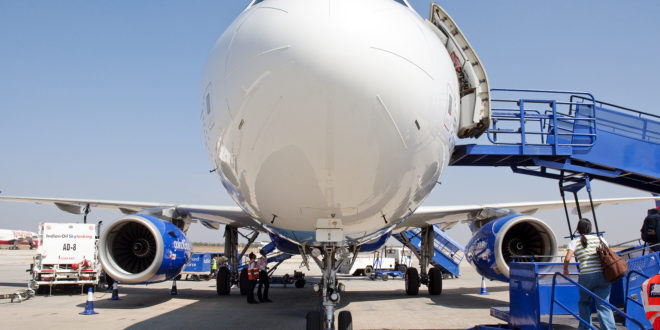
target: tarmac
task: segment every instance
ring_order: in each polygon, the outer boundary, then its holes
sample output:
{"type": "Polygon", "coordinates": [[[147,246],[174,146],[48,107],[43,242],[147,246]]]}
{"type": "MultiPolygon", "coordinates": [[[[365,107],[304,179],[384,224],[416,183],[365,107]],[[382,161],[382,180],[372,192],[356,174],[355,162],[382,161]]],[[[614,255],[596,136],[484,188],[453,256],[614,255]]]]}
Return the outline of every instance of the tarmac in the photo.
{"type": "MultiPolygon", "coordinates": [[[[146,285],[119,285],[119,301],[110,300],[112,291],[94,292],[95,315],[80,315],[85,306],[87,294],[82,294],[79,287],[69,291],[57,291],[51,296],[38,295],[19,303],[4,299],[0,300],[0,313],[2,328],[106,329],[180,329],[194,327],[200,329],[304,329],[306,312],[318,309],[319,299],[312,286],[319,278],[320,272],[315,265],[310,265],[311,271],[300,267],[301,257],[294,257],[283,263],[274,275],[293,274],[294,269],[306,273],[307,285],[303,288],[271,284],[269,297],[275,302],[248,306],[245,296],[240,295],[238,288],[233,288],[230,296],[217,296],[214,281],[177,281],[178,295],[170,295],[172,281],[146,285]]],[[[442,295],[430,296],[425,286],[420,287],[419,296],[406,296],[403,279],[371,280],[364,277],[341,276],[339,281],[346,285],[347,291],[342,294],[338,310],[351,310],[354,329],[468,329],[480,324],[498,324],[502,322],[490,316],[489,307],[508,306],[508,283],[486,281],[488,295],[481,295],[481,277],[464,261],[461,265],[461,277],[444,279],[442,295]]],[[[30,276],[28,272],[35,250],[0,250],[0,295],[25,289],[30,276]]]]}

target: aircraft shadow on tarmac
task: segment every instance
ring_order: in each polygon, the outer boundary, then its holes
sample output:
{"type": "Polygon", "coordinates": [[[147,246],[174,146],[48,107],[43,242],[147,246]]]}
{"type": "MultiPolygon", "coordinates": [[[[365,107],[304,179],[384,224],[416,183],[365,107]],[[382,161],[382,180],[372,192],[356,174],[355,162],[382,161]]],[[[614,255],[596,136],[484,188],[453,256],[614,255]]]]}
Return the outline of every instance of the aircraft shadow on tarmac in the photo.
{"type": "MultiPolygon", "coordinates": [[[[169,289],[163,289],[156,292],[153,288],[145,287],[120,287],[120,300],[116,301],[111,300],[112,294],[112,290],[102,291],[98,291],[94,293],[95,300],[94,303],[95,308],[110,309],[137,309],[150,307],[164,303],[176,297],[169,294],[169,289]]],[[[200,290],[186,289],[178,290],[183,296],[194,300],[195,292],[200,290]]],[[[86,303],[85,301],[76,306],[84,308],[86,303]]]]}
{"type": "MultiPolygon", "coordinates": [[[[126,329],[172,329],[189,328],[192,324],[201,329],[211,328],[252,329],[272,329],[296,328],[301,329],[305,327],[305,313],[314,309],[318,304],[318,298],[311,292],[311,288],[302,289],[275,287],[271,287],[270,295],[274,302],[266,304],[248,305],[245,296],[240,295],[237,289],[232,289],[231,295],[218,297],[215,290],[179,290],[179,295],[173,298],[167,292],[164,300],[175,299],[186,299],[194,302],[159,315],[136,323],[126,329]],[[281,290],[287,290],[286,294],[281,290]]],[[[138,297],[130,298],[128,294],[124,300],[135,299],[143,299],[138,297]]],[[[103,307],[99,306],[98,311],[101,312],[103,307]]],[[[111,304],[117,301],[106,301],[111,304]]],[[[125,308],[130,308],[127,303],[125,308]]]]}
{"type": "MultiPolygon", "coordinates": [[[[487,295],[478,295],[479,291],[476,291],[472,288],[444,289],[441,295],[432,296],[427,293],[424,287],[420,287],[419,295],[415,296],[406,295],[404,289],[393,291],[349,291],[343,297],[338,307],[342,308],[348,305],[352,302],[398,300],[403,302],[408,299],[416,299],[426,297],[433,301],[429,304],[453,308],[489,308],[495,306],[503,306],[508,305],[508,301],[503,301],[499,299],[494,299],[487,295]]],[[[491,292],[509,291],[507,287],[493,288],[491,292]]]]}
{"type": "MultiPolygon", "coordinates": [[[[312,292],[311,284],[302,289],[290,287],[284,288],[280,285],[272,285],[270,297],[275,302],[256,305],[248,305],[245,296],[240,295],[235,287],[229,296],[218,297],[212,284],[208,286],[208,290],[190,289],[178,289],[179,295],[171,297],[169,290],[146,287],[120,287],[120,301],[111,301],[109,292],[95,302],[95,306],[100,313],[105,309],[143,309],[163,304],[162,310],[166,312],[142,321],[138,321],[129,327],[129,329],[147,329],[160,328],[165,329],[189,327],[192,319],[199,328],[251,328],[266,329],[299,328],[305,328],[305,312],[316,310],[319,304],[317,295],[312,292]],[[171,303],[177,303],[176,307],[166,307],[171,303]],[[173,301],[177,299],[183,299],[179,302],[173,301]]],[[[453,308],[487,308],[506,305],[506,301],[479,295],[479,288],[446,288],[440,296],[429,296],[424,287],[420,287],[420,294],[416,296],[406,296],[403,288],[399,290],[347,290],[337,308],[350,308],[351,303],[376,301],[401,301],[402,306],[409,299],[429,298],[428,304],[453,308]]],[[[509,287],[493,287],[488,291],[495,292],[507,291],[509,287]]],[[[84,302],[77,306],[84,308],[84,302]]]]}

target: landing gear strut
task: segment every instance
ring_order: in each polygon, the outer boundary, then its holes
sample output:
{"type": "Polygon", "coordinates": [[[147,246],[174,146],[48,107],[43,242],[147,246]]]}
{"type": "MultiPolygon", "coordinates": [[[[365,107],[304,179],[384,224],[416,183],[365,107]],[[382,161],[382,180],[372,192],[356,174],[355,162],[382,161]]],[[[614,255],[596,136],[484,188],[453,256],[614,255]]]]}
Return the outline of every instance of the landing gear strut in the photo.
{"type": "MultiPolygon", "coordinates": [[[[331,246],[324,246],[322,252],[320,248],[312,248],[311,255],[322,271],[322,278],[319,284],[315,285],[315,289],[319,294],[321,298],[321,306],[320,311],[315,311],[307,313],[307,329],[334,329],[334,314],[336,307],[340,300],[340,293],[344,291],[344,285],[338,282],[336,276],[337,271],[343,262],[348,260],[349,254],[348,249],[331,246]]],[[[339,315],[338,330],[352,329],[352,317],[349,311],[342,311],[339,315]]]]}
{"type": "Polygon", "coordinates": [[[442,290],[442,283],[443,277],[440,269],[434,267],[429,269],[430,263],[434,255],[434,230],[432,226],[428,226],[421,229],[418,234],[421,241],[420,251],[417,250],[408,237],[403,236],[406,241],[406,245],[413,251],[419,260],[420,264],[421,273],[418,273],[417,269],[413,268],[406,269],[405,277],[405,290],[407,295],[417,295],[421,284],[426,284],[430,295],[440,295],[442,290]]]}
{"type": "MultiPolygon", "coordinates": [[[[216,289],[218,295],[229,295],[232,284],[241,284],[240,275],[238,271],[239,265],[239,261],[243,256],[247,250],[256,239],[258,232],[254,231],[251,236],[247,237],[239,232],[237,227],[227,225],[225,228],[225,256],[227,259],[227,264],[220,266],[216,280],[216,289]],[[248,242],[240,253],[238,253],[238,236],[239,234],[248,239],[248,242]]],[[[246,281],[242,281],[242,285],[248,282],[246,281]]],[[[242,289],[240,294],[244,294],[242,289]]]]}

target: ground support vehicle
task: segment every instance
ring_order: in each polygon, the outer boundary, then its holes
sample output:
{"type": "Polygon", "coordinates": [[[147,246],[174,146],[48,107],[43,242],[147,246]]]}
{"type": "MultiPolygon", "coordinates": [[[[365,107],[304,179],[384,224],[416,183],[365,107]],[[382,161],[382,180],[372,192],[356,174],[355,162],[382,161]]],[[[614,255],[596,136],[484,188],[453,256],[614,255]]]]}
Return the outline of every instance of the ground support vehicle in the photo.
{"type": "Polygon", "coordinates": [[[32,274],[32,278],[29,283],[29,287],[40,293],[52,293],[53,286],[80,286],[82,291],[87,286],[95,286],[99,283],[100,275],[102,268],[97,256],[97,248],[98,234],[96,225],[92,224],[58,223],[41,223],[38,228],[39,248],[28,271],[32,274]]]}
{"type": "Polygon", "coordinates": [[[377,271],[379,277],[386,272],[392,276],[401,276],[410,267],[411,259],[411,254],[408,250],[406,254],[405,247],[385,247],[375,252],[362,255],[358,255],[352,265],[348,263],[342,264],[337,273],[349,274],[356,276],[366,276],[373,277],[377,271]]]}
{"type": "Polygon", "coordinates": [[[212,276],[211,269],[211,265],[213,257],[211,253],[194,253],[192,258],[189,262],[185,267],[181,274],[182,279],[189,280],[210,280],[212,276]]]}

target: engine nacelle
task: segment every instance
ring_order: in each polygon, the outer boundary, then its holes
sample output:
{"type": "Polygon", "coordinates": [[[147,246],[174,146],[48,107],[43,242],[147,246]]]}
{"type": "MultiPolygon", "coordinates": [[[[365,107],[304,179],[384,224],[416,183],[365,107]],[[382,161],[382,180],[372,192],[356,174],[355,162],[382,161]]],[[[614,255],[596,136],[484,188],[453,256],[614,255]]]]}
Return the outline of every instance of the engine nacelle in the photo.
{"type": "Polygon", "coordinates": [[[509,265],[514,258],[518,261],[531,261],[531,259],[518,256],[546,256],[533,259],[537,262],[550,262],[552,256],[557,254],[557,245],[554,233],[550,227],[541,220],[526,215],[514,214],[490,221],[478,230],[471,239],[466,247],[466,259],[476,268],[480,275],[492,280],[509,281],[509,265]]]}
{"type": "Polygon", "coordinates": [[[99,243],[99,257],[105,271],[109,275],[114,279],[122,283],[149,283],[166,281],[177,276],[192,257],[192,251],[189,241],[181,230],[173,224],[153,216],[136,214],[123,217],[108,227],[101,236],[99,243]]]}

